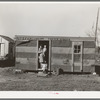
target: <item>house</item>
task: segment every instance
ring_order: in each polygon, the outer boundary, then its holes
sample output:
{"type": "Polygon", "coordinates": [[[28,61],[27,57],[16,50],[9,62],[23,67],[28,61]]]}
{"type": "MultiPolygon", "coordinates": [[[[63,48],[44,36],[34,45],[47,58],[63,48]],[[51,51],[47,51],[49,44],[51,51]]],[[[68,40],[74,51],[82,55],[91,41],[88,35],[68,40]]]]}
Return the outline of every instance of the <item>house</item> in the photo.
{"type": "Polygon", "coordinates": [[[95,63],[95,39],[92,37],[72,37],[48,36],[25,36],[17,35],[15,36],[16,44],[16,66],[22,68],[22,69],[33,70],[37,70],[41,68],[39,58],[39,50],[41,46],[43,48],[45,44],[47,50],[46,57],[45,62],[46,60],[47,65],[47,69],[50,71],[54,71],[57,69],[55,68],[60,68],[67,72],[91,72],[92,68],[91,65],[95,63]]]}
{"type": "Polygon", "coordinates": [[[14,40],[6,36],[0,35],[0,67],[8,67],[16,65],[15,64],[15,44],[14,40]]]}

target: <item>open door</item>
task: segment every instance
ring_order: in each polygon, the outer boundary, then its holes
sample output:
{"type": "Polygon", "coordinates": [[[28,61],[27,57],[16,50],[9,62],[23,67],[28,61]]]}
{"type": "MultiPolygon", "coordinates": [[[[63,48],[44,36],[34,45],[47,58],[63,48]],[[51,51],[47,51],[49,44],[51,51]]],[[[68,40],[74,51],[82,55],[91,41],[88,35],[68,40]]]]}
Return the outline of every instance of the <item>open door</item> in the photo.
{"type": "Polygon", "coordinates": [[[73,67],[72,71],[75,72],[82,72],[83,69],[82,64],[82,60],[83,62],[82,57],[83,59],[82,54],[82,49],[83,47],[82,42],[73,42],[72,45],[72,66],[73,64],[72,68],[73,67]]]}
{"type": "Polygon", "coordinates": [[[38,40],[38,50],[37,54],[38,52],[37,57],[38,58],[37,61],[38,59],[37,64],[37,70],[41,69],[41,63],[44,63],[44,61],[47,65],[47,70],[49,67],[49,62],[50,64],[49,59],[49,40],[38,40]]]}

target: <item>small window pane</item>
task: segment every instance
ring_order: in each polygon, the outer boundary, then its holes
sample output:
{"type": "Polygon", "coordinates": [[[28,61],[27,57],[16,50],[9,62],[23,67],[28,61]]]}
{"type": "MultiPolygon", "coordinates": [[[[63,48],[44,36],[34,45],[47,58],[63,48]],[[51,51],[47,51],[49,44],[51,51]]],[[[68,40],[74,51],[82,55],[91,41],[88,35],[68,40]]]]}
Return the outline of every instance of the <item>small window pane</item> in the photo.
{"type": "Polygon", "coordinates": [[[78,50],[78,53],[80,53],[80,50],[78,50]]]}
{"type": "Polygon", "coordinates": [[[74,49],[77,49],[77,45],[76,46],[75,44],[74,49]]]}
{"type": "Polygon", "coordinates": [[[77,50],[74,50],[74,53],[77,53],[77,50]]]}
{"type": "Polygon", "coordinates": [[[80,51],[81,48],[81,45],[74,45],[74,53],[80,53],[81,49],[80,51]]]}
{"type": "Polygon", "coordinates": [[[79,44],[78,49],[80,49],[80,45],[79,44]]]}

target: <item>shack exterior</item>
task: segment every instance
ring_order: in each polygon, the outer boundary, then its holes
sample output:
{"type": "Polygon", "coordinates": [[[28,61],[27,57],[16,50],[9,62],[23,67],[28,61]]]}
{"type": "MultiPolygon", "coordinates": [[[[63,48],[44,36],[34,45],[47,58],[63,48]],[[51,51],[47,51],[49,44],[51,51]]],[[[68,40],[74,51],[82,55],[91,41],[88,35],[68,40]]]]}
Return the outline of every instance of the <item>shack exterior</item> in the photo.
{"type": "Polygon", "coordinates": [[[13,66],[15,65],[15,45],[14,40],[6,36],[0,35],[0,67],[7,67],[10,66],[8,67],[13,66]]]}
{"type": "Polygon", "coordinates": [[[90,37],[65,37],[41,36],[25,36],[17,35],[15,36],[16,44],[16,66],[21,68],[23,69],[32,70],[36,70],[40,69],[39,64],[39,55],[38,51],[40,46],[42,46],[42,48],[45,44],[47,48],[47,56],[46,61],[48,66],[48,70],[52,71],[56,69],[56,68],[60,68],[67,72],[91,72],[92,70],[91,64],[92,66],[95,62],[95,43],[94,38],[90,37]]]}

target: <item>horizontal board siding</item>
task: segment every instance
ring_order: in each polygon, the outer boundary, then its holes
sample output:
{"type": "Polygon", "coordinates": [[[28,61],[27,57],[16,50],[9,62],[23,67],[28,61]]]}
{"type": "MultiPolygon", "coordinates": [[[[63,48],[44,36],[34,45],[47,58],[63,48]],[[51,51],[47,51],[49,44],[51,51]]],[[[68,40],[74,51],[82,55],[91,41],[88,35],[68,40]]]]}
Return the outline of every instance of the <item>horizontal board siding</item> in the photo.
{"type": "Polygon", "coordinates": [[[95,48],[84,48],[83,51],[84,54],[95,54],[95,48]]]}
{"type": "Polygon", "coordinates": [[[37,47],[30,47],[24,46],[26,47],[22,46],[19,46],[21,47],[16,47],[16,52],[23,52],[36,53],[37,51],[37,47]]]}
{"type": "Polygon", "coordinates": [[[16,46],[26,46],[31,47],[29,46],[36,47],[37,45],[37,41],[35,40],[31,40],[33,41],[16,41],[16,46]]]}
{"type": "Polygon", "coordinates": [[[81,66],[81,62],[76,62],[75,61],[74,66],[81,66]]]}
{"type": "Polygon", "coordinates": [[[61,59],[68,59],[66,58],[71,59],[72,58],[72,54],[64,54],[52,53],[52,58],[61,59]]]}
{"type": "Polygon", "coordinates": [[[36,70],[36,65],[37,61],[36,63],[36,58],[27,58],[29,59],[25,58],[16,58],[16,67],[21,69],[30,70],[36,70]]]}
{"type": "Polygon", "coordinates": [[[72,54],[72,48],[66,47],[68,48],[64,47],[52,47],[52,53],[65,54],[72,54]]]}
{"type": "Polygon", "coordinates": [[[71,72],[71,66],[69,65],[51,65],[51,71],[57,71],[58,68],[63,70],[65,72],[71,72]]]}
{"type": "Polygon", "coordinates": [[[16,52],[16,57],[19,58],[36,58],[36,53],[30,53],[20,52],[16,52]]]}
{"type": "Polygon", "coordinates": [[[83,66],[83,72],[92,72],[93,68],[90,66],[83,66]]]}
{"type": "Polygon", "coordinates": [[[87,60],[83,59],[83,66],[90,66],[94,64],[95,63],[95,59],[93,60],[89,60],[85,59],[87,60]]]}
{"type": "MultiPolygon", "coordinates": [[[[53,53],[52,56],[52,58],[61,59],[72,59],[72,54],[63,54],[53,53]]],[[[95,54],[83,54],[83,59],[95,59],[95,54]]]]}
{"type": "Polygon", "coordinates": [[[83,43],[83,47],[86,48],[95,48],[95,42],[93,41],[84,41],[83,43]]]}
{"type": "Polygon", "coordinates": [[[36,58],[16,58],[16,63],[29,64],[29,63],[36,64],[36,58]]]}
{"type": "Polygon", "coordinates": [[[52,45],[52,47],[71,47],[72,46],[72,42],[68,39],[69,40],[53,40],[51,41],[52,45]]]}
{"type": "MultiPolygon", "coordinates": [[[[70,47],[52,47],[52,53],[63,54],[72,54],[72,48],[70,47]]],[[[94,54],[95,52],[95,48],[84,48],[83,50],[83,54],[94,54]]]]}
{"type": "Polygon", "coordinates": [[[95,59],[95,54],[83,54],[83,59],[95,59]]]}
{"type": "Polygon", "coordinates": [[[16,64],[15,67],[19,69],[28,70],[36,70],[36,65],[34,64],[16,64]]]}
{"type": "Polygon", "coordinates": [[[80,65],[76,66],[74,66],[74,72],[81,72],[80,67],[80,65]]]}
{"type": "Polygon", "coordinates": [[[57,59],[53,58],[52,60],[51,58],[51,64],[54,65],[65,65],[69,63],[71,64],[71,60],[69,60],[65,62],[66,59],[57,59]]]}

